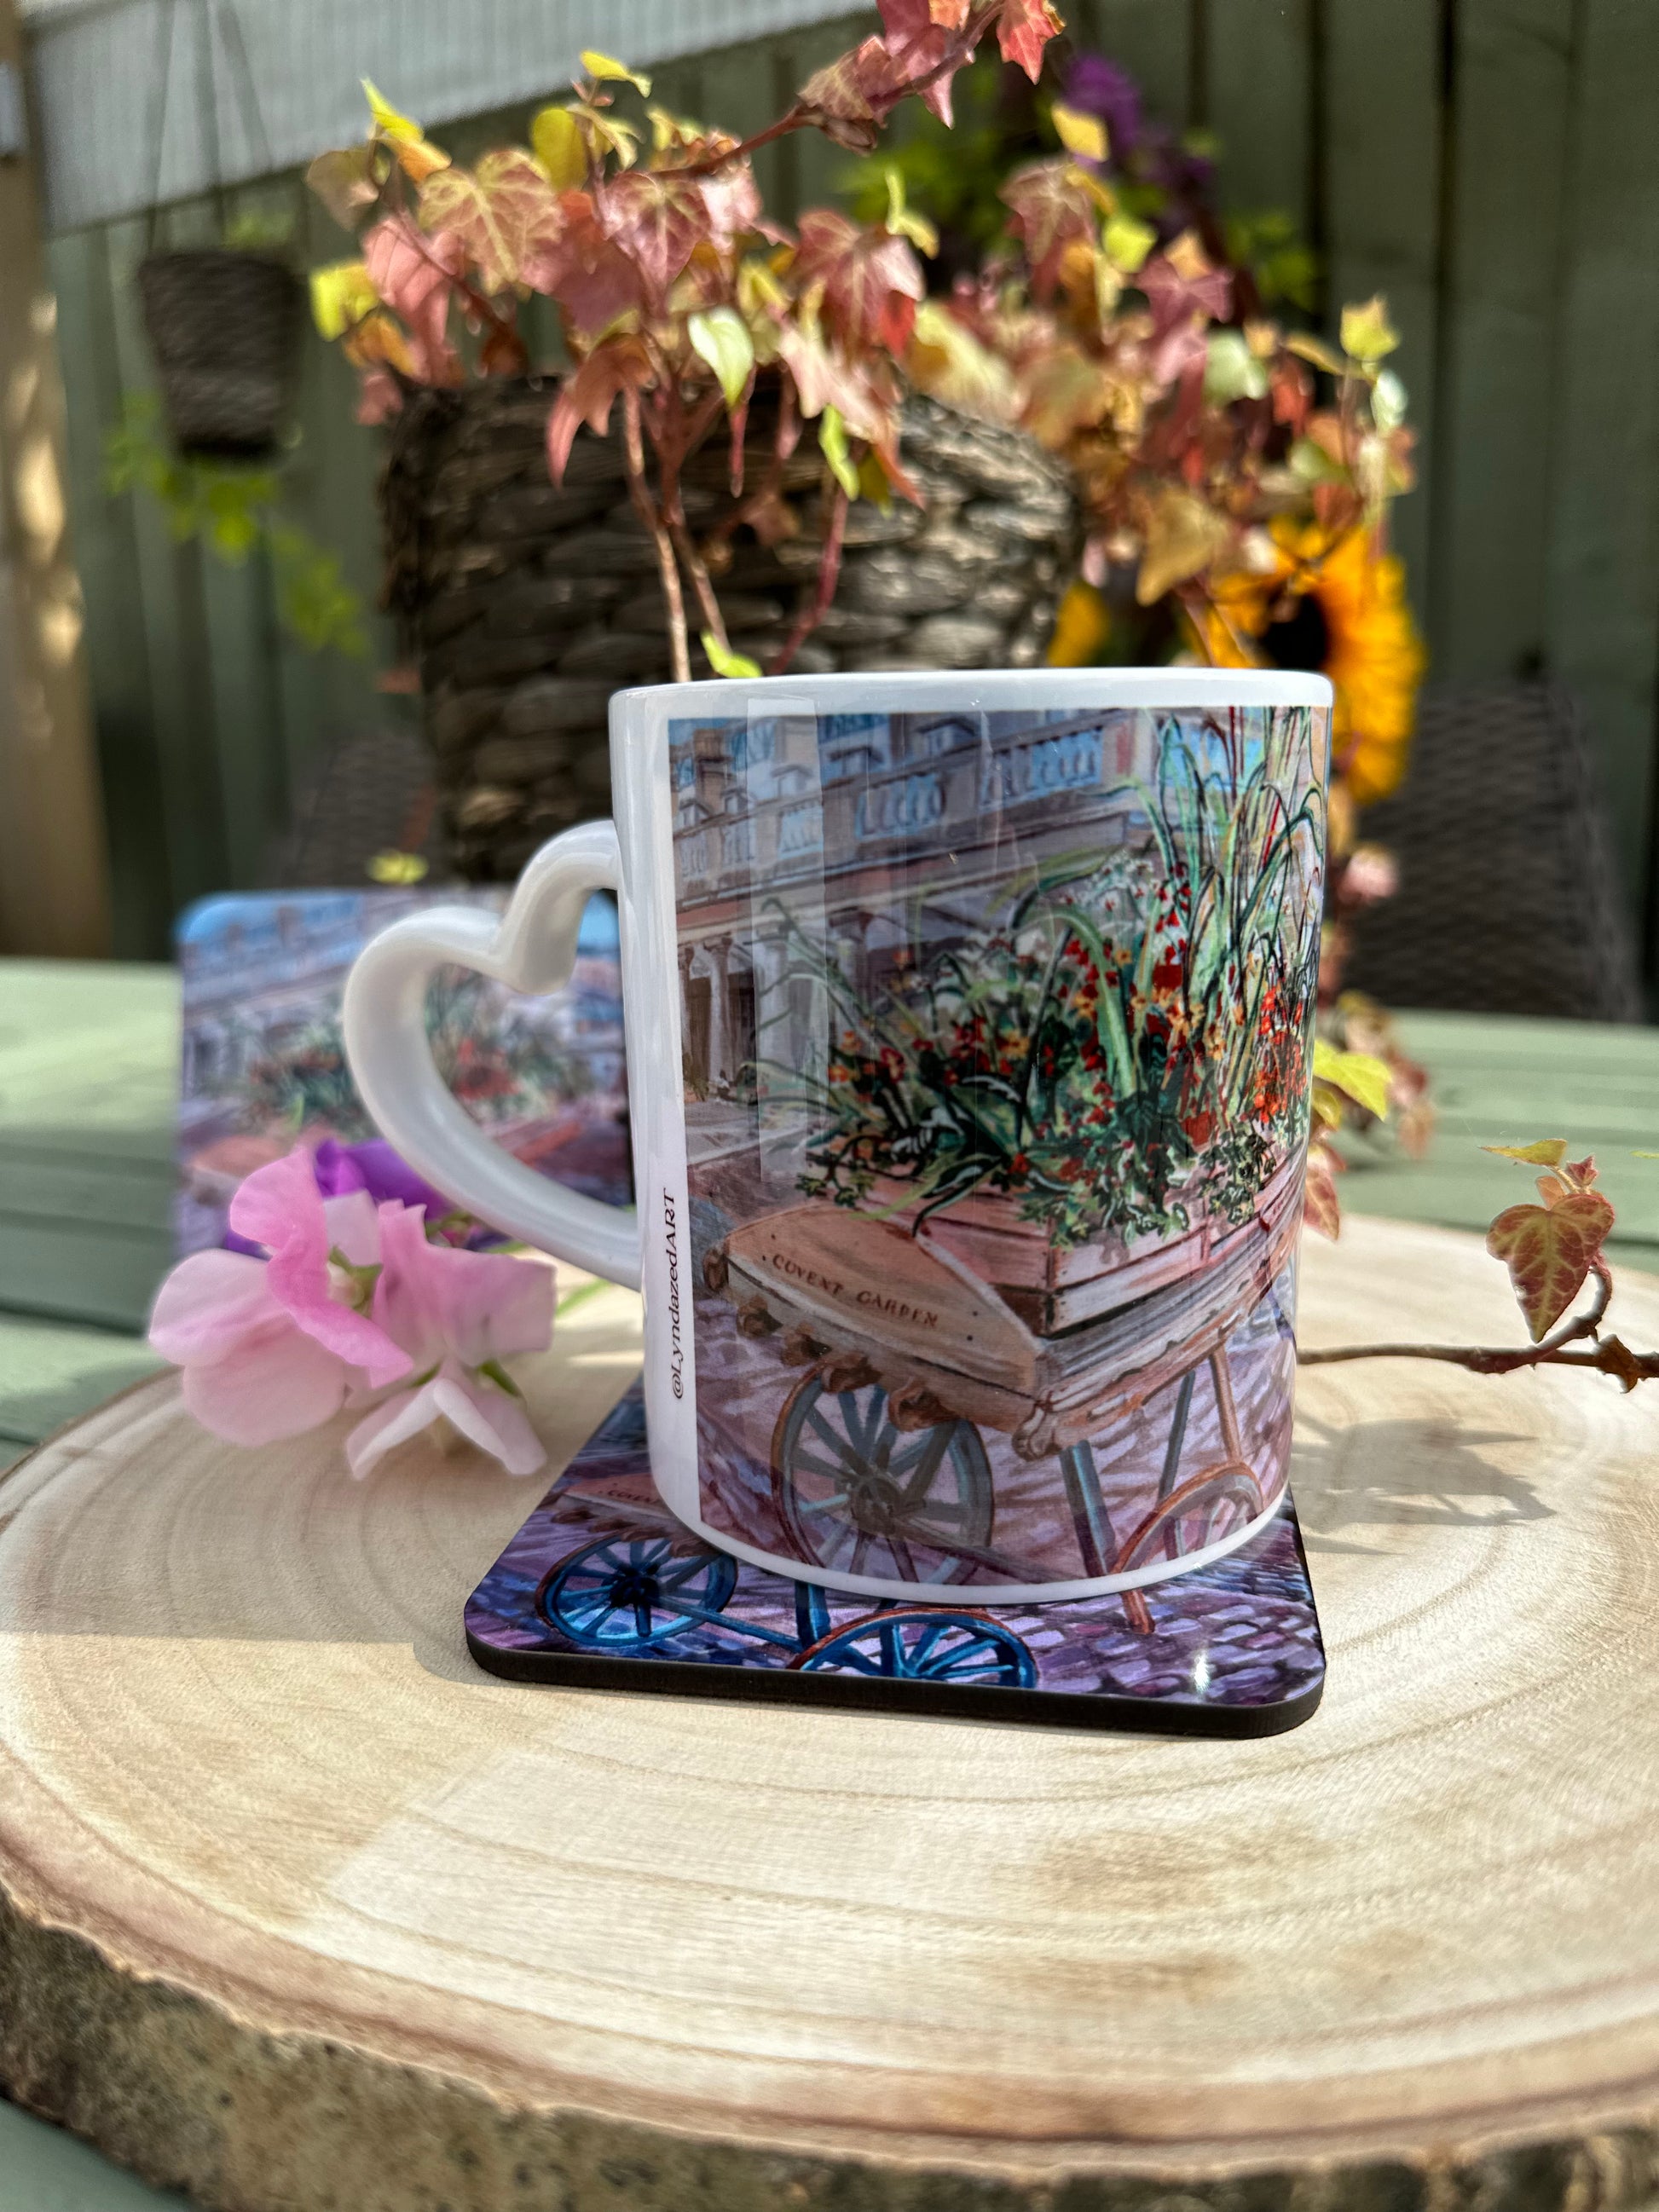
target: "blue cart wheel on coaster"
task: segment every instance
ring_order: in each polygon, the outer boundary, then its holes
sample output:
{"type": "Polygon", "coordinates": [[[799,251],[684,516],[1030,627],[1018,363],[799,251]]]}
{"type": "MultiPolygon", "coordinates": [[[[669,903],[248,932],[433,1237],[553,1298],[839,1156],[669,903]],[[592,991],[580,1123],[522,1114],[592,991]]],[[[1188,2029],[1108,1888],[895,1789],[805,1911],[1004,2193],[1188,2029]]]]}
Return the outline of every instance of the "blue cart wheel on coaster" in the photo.
{"type": "Polygon", "coordinates": [[[827,1635],[789,1662],[793,1670],[848,1672],[880,1679],[947,1683],[964,1686],[1031,1687],[1036,1679],[1034,1658],[1025,1643],[993,1618],[971,1613],[945,1612],[932,1607],[880,1613],[827,1635]]]}
{"type": "Polygon", "coordinates": [[[571,1556],[549,1577],[538,1595],[538,1609],[548,1623],[585,1649],[621,1656],[641,1653],[660,1645],[687,1626],[724,1609],[736,1588],[738,1569],[732,1558],[708,1548],[688,1553],[672,1537],[617,1538],[600,1540],[571,1556]]]}
{"type": "Polygon", "coordinates": [[[772,1469],[775,1498],[797,1556],[833,1571],[921,1583],[951,1583],[971,1570],[974,1553],[989,1545],[994,1497],[989,1464],[979,1432],[970,1421],[948,1419],[921,1428],[901,1428],[892,1419],[887,1391],[876,1383],[834,1391],[817,1375],[808,1375],[785,1402],[774,1434],[772,1469]]]}

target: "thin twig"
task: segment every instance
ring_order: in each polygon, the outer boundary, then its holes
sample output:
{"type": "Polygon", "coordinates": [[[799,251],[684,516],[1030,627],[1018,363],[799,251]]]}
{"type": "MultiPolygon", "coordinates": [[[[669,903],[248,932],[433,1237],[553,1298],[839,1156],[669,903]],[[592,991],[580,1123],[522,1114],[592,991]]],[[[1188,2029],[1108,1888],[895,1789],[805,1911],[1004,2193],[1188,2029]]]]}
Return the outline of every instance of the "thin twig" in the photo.
{"type": "Polygon", "coordinates": [[[688,635],[681,585],[670,533],[651,495],[645,471],[640,402],[637,388],[630,383],[623,390],[624,458],[630,496],[653,540],[656,550],[662,590],[669,620],[672,678],[678,684],[690,681],[688,635]]]}
{"type": "Polygon", "coordinates": [[[769,675],[780,676],[786,673],[800,646],[821,622],[832,603],[837,582],[849,501],[845,488],[837,484],[819,563],[817,590],[811,602],[802,608],[787,640],[768,669],[769,675]]]}
{"type": "Polygon", "coordinates": [[[1597,1285],[1591,1304],[1580,1314],[1568,1317],[1536,1346],[1522,1348],[1394,1344],[1297,1351],[1298,1364],[1311,1366],[1378,1358],[1408,1358],[1454,1364],[1480,1374],[1504,1374],[1546,1365],[1572,1366],[1612,1375],[1628,1391],[1642,1380],[1659,1379],[1659,1354],[1635,1354],[1615,1336],[1601,1339],[1598,1330],[1613,1292],[1612,1276],[1603,1259],[1591,1262],[1597,1285]],[[1594,1349],[1584,1351],[1568,1348],[1587,1337],[1595,1340],[1594,1349]]]}

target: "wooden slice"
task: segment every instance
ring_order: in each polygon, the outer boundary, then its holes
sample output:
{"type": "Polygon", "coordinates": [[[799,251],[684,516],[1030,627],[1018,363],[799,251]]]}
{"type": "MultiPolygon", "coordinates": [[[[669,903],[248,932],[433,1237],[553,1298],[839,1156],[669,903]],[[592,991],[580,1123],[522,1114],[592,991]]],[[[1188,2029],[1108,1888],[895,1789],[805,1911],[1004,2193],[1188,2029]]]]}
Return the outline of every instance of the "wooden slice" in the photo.
{"type": "MultiPolygon", "coordinates": [[[[15,2094],[151,2176],[236,2212],[763,2212],[763,2208],[1129,2208],[1162,2179],[1188,2204],[1633,2205],[1659,2173],[1659,1398],[1572,1374],[1491,1380],[1398,1362],[1316,1370],[1304,1377],[1295,1480],[1330,1653],[1324,1705],[1304,1729],[1266,1741],[1161,1741],[514,1686],[477,1673],[462,1646],[462,1602],[533,1497],[477,1460],[413,1447],[360,1486],[345,1476],[335,1434],[264,1452],[229,1452],[189,1425],[169,1380],[140,1387],[46,1446],[0,1487],[0,2068],[15,2094]]],[[[1354,1220],[1340,1248],[1309,1247],[1303,1300],[1309,1337],[1516,1335],[1504,1277],[1471,1239],[1354,1220]]],[[[530,1386],[538,1418],[568,1451],[626,1382],[636,1353],[632,1302],[605,1292],[571,1312],[530,1386]]],[[[1633,1342],[1659,1343],[1659,1285],[1626,1281],[1615,1311],[1633,1342]]]]}

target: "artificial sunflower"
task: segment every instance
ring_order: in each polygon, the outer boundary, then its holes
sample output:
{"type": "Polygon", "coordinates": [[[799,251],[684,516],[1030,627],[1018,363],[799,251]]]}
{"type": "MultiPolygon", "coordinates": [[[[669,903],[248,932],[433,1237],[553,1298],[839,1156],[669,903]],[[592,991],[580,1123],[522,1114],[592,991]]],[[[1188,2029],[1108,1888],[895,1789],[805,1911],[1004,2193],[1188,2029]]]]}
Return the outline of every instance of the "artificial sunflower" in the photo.
{"type": "Polygon", "coordinates": [[[1405,773],[1425,653],[1405,597],[1403,565],[1397,557],[1378,551],[1372,531],[1358,526],[1330,544],[1317,526],[1280,518],[1270,527],[1273,560],[1258,572],[1233,571],[1217,579],[1196,623],[1211,661],[1221,666],[1271,665],[1324,673],[1335,686],[1332,763],[1357,805],[1366,805],[1395,790],[1405,773]]]}

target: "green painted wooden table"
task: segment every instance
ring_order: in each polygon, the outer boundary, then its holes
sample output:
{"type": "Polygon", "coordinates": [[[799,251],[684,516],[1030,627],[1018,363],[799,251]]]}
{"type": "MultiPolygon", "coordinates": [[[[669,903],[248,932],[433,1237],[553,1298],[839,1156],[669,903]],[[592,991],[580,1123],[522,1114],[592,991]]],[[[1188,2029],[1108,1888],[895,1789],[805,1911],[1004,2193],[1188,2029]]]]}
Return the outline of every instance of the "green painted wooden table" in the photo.
{"type": "MultiPolygon", "coordinates": [[[[178,1038],[177,987],[168,969],[0,961],[0,1465],[155,1365],[137,1334],[168,1252],[178,1038]]],[[[1441,1122],[1431,1157],[1419,1163],[1358,1147],[1343,1192],[1349,1209],[1475,1230],[1529,1189],[1523,1172],[1479,1148],[1559,1134],[1597,1156],[1620,1220],[1613,1253],[1629,1265],[1659,1268],[1659,1163],[1632,1156],[1659,1146],[1659,1030],[1419,1013],[1401,1021],[1406,1042],[1431,1068],[1441,1122]]],[[[118,2212],[182,2202],[148,2189],[76,2141],[0,2104],[0,2212],[118,2212]]]]}

